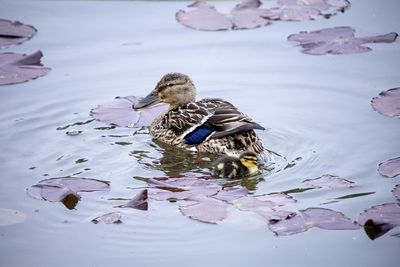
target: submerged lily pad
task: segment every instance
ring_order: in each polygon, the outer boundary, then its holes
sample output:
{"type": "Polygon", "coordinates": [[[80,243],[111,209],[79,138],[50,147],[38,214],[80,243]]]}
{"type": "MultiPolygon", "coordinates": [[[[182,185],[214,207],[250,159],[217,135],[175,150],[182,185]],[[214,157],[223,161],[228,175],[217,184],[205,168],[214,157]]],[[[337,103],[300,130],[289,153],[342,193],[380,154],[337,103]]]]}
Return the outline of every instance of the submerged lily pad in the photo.
{"type": "Polygon", "coordinates": [[[394,88],[386,91],[381,92],[377,97],[375,97],[371,100],[371,104],[374,110],[384,115],[396,118],[400,118],[400,88],[394,88]]]}
{"type": "Polygon", "coordinates": [[[276,204],[270,201],[266,201],[258,199],[252,196],[245,196],[232,201],[231,203],[240,210],[245,211],[251,211],[256,213],[268,220],[279,220],[286,219],[293,216],[293,212],[289,211],[283,210],[278,209],[276,204]]]}
{"type": "Polygon", "coordinates": [[[301,211],[294,216],[290,218],[285,220],[275,221],[270,221],[269,227],[275,234],[280,235],[290,235],[306,231],[312,227],[316,227],[329,230],[352,230],[359,229],[359,226],[349,218],[345,217],[343,213],[323,208],[310,208],[301,211]]]}
{"type": "Polygon", "coordinates": [[[364,226],[364,228],[367,234],[371,239],[375,239],[387,233],[393,236],[400,237],[400,205],[395,203],[385,203],[385,204],[374,206],[368,209],[361,213],[358,219],[359,224],[364,226]]]}
{"type": "Polygon", "coordinates": [[[127,203],[119,207],[128,208],[132,208],[140,210],[148,210],[148,191],[149,190],[145,189],[140,192],[132,199],[127,203]]]}
{"type": "Polygon", "coordinates": [[[13,45],[19,44],[33,37],[37,31],[33,26],[24,24],[18,21],[12,21],[4,19],[0,19],[0,48],[4,48],[13,45]]]}
{"type": "Polygon", "coordinates": [[[223,14],[218,12],[215,7],[208,4],[202,1],[197,1],[188,6],[191,10],[187,11],[181,10],[176,13],[176,18],[178,22],[190,28],[201,30],[209,30],[213,31],[217,30],[240,29],[252,29],[270,24],[270,20],[268,17],[270,14],[269,10],[265,9],[260,9],[261,3],[259,0],[247,0],[243,1],[232,9],[230,14],[223,14]]]}
{"type": "Polygon", "coordinates": [[[214,195],[211,196],[216,199],[225,201],[229,202],[239,198],[242,197],[247,196],[248,192],[248,191],[246,188],[242,187],[226,187],[228,188],[224,188],[214,195]]]}
{"type": "Polygon", "coordinates": [[[110,224],[117,224],[122,223],[121,218],[122,217],[120,212],[110,212],[95,218],[90,221],[95,224],[101,223],[110,224]]]}
{"type": "Polygon", "coordinates": [[[307,187],[308,188],[349,188],[355,186],[355,183],[346,179],[337,176],[331,175],[321,175],[323,176],[317,178],[311,179],[307,179],[303,181],[302,180],[303,185],[307,187]]]}
{"type": "Polygon", "coordinates": [[[360,38],[355,36],[355,29],[345,26],[341,27],[328,28],[309,32],[301,32],[297,34],[293,34],[288,37],[288,40],[296,43],[303,48],[301,52],[308,54],[315,55],[336,54],[334,55],[342,54],[346,54],[366,52],[370,51],[372,49],[362,44],[371,43],[380,43],[382,42],[387,43],[394,42],[399,34],[393,32],[378,36],[364,37],[360,38]]]}
{"type": "Polygon", "coordinates": [[[46,75],[51,69],[43,66],[40,61],[43,55],[41,51],[39,50],[29,55],[24,54],[8,53],[4,53],[0,54],[0,85],[12,84],[24,82],[33,79],[46,75]]]}
{"type": "Polygon", "coordinates": [[[112,124],[123,127],[138,127],[149,126],[153,120],[157,117],[163,112],[167,110],[168,106],[167,104],[159,104],[152,106],[148,108],[137,110],[133,109],[133,105],[140,101],[143,98],[132,96],[128,96],[126,97],[119,97],[115,98],[112,102],[105,104],[99,106],[91,110],[90,115],[95,119],[108,124],[112,124]]]}
{"type": "Polygon", "coordinates": [[[397,176],[400,175],[400,157],[396,157],[398,158],[394,158],[387,161],[379,164],[378,171],[381,175],[387,177],[392,178],[397,176]]]}
{"type": "Polygon", "coordinates": [[[215,224],[223,220],[227,217],[227,212],[228,204],[211,198],[202,198],[195,203],[184,206],[182,206],[179,208],[183,215],[188,217],[202,222],[211,223],[215,224]]]}
{"type": "Polygon", "coordinates": [[[23,212],[16,210],[10,209],[0,208],[0,226],[11,225],[21,223],[25,221],[27,217],[23,212]]]}
{"type": "Polygon", "coordinates": [[[69,209],[73,209],[76,205],[80,199],[78,192],[108,191],[109,191],[110,187],[108,183],[104,181],[88,178],[62,177],[57,178],[52,178],[43,180],[27,189],[28,195],[32,197],[37,199],[41,199],[52,202],[61,202],[69,209]]]}

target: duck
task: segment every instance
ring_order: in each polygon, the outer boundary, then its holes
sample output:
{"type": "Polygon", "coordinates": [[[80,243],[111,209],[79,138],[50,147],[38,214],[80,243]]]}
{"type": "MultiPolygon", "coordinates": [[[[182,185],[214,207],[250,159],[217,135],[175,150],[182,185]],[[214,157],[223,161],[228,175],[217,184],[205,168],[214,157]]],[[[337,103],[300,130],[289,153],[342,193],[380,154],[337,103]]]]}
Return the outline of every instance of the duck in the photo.
{"type": "Polygon", "coordinates": [[[246,177],[253,176],[259,173],[259,163],[257,155],[253,152],[245,151],[237,157],[233,156],[223,156],[217,160],[214,168],[213,175],[215,176],[233,179],[246,177]]]}
{"type": "Polygon", "coordinates": [[[133,105],[133,109],[137,110],[152,106],[159,103],[165,103],[170,105],[167,110],[154,119],[149,128],[151,136],[155,139],[173,146],[194,151],[228,155],[237,157],[246,150],[254,153],[259,157],[267,154],[267,150],[263,147],[262,141],[254,130],[265,130],[265,128],[253,120],[247,115],[239,111],[234,105],[227,101],[219,98],[205,98],[196,102],[196,87],[188,75],[181,73],[168,73],[162,77],[153,90],[146,96],[133,105]]]}

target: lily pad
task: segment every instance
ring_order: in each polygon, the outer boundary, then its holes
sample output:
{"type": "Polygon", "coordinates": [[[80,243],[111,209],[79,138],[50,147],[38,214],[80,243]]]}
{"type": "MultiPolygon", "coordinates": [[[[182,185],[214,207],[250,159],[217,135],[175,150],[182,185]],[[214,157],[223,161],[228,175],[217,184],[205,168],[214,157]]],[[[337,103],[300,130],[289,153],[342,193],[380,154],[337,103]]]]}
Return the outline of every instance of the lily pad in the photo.
{"type": "Polygon", "coordinates": [[[395,203],[385,203],[385,204],[374,206],[368,209],[361,213],[358,219],[359,224],[364,226],[364,228],[367,234],[371,239],[375,239],[387,233],[393,236],[400,237],[400,205],[395,203]]]}
{"type": "Polygon", "coordinates": [[[33,79],[46,75],[51,69],[43,66],[40,61],[43,55],[41,51],[39,50],[29,55],[24,54],[8,53],[4,53],[0,54],[0,85],[12,84],[24,82],[33,79]]]}
{"type": "Polygon", "coordinates": [[[21,223],[25,221],[27,217],[23,212],[16,210],[10,209],[0,208],[0,226],[3,226],[16,224],[21,223]]]}
{"type": "Polygon", "coordinates": [[[37,31],[33,26],[24,24],[18,21],[12,21],[4,19],[0,19],[0,48],[4,48],[12,45],[16,45],[21,43],[33,37],[37,31]]]}
{"type": "Polygon", "coordinates": [[[28,195],[34,198],[48,201],[53,202],[61,202],[69,209],[73,209],[77,204],[80,199],[78,192],[108,191],[110,187],[107,182],[89,178],[61,177],[57,177],[43,180],[27,189],[28,195]]]}
{"type": "Polygon", "coordinates": [[[369,43],[378,43],[382,42],[387,43],[394,42],[399,34],[393,32],[378,36],[364,37],[360,38],[355,36],[355,29],[345,26],[341,27],[328,28],[315,31],[307,32],[304,31],[297,34],[293,34],[288,37],[288,40],[296,43],[303,48],[302,52],[307,54],[316,55],[324,55],[329,53],[334,55],[367,52],[372,49],[362,44],[369,43]]]}
{"type": "Polygon", "coordinates": [[[148,191],[149,190],[145,189],[140,192],[132,199],[127,203],[119,207],[128,208],[132,208],[140,210],[148,210],[148,191]]]}
{"type": "Polygon", "coordinates": [[[397,176],[400,175],[400,157],[398,157],[396,158],[390,159],[387,161],[379,164],[378,171],[381,175],[387,177],[392,178],[397,176]]]}
{"type": "Polygon", "coordinates": [[[239,29],[252,29],[270,24],[270,20],[268,17],[271,15],[269,10],[265,9],[260,9],[261,2],[258,0],[247,0],[243,1],[232,9],[230,14],[223,14],[218,12],[215,7],[202,1],[197,1],[189,5],[190,11],[181,10],[176,13],[176,17],[177,21],[186,26],[193,29],[214,31],[218,30],[239,29]]]}
{"type": "Polygon", "coordinates": [[[317,178],[311,179],[307,179],[303,181],[302,182],[305,187],[310,188],[347,188],[354,187],[355,183],[346,179],[337,176],[331,175],[321,175],[323,176],[317,178]]]}
{"type": "Polygon", "coordinates": [[[199,178],[181,177],[183,178],[169,179],[164,181],[160,181],[155,179],[149,179],[148,182],[149,186],[153,187],[156,189],[151,189],[149,194],[151,198],[158,200],[196,200],[200,197],[205,196],[211,196],[216,194],[223,188],[210,180],[199,178]]]}
{"type": "Polygon", "coordinates": [[[120,212],[110,212],[95,218],[90,221],[95,224],[101,223],[110,224],[117,224],[122,223],[121,218],[122,217],[120,212]]]}
{"type": "Polygon", "coordinates": [[[398,199],[400,200],[400,184],[396,185],[394,189],[392,191],[393,195],[398,199]]]}
{"type": "Polygon", "coordinates": [[[394,88],[386,91],[381,92],[378,96],[373,98],[371,102],[371,104],[374,110],[384,115],[396,118],[400,118],[400,88],[394,88]]]}
{"type": "Polygon", "coordinates": [[[303,21],[312,20],[323,17],[328,18],[332,15],[339,11],[343,12],[351,4],[345,0],[331,0],[333,1],[325,0],[279,0],[278,2],[282,7],[278,8],[274,8],[277,15],[276,19],[288,21],[303,21]]]}
{"type": "Polygon", "coordinates": [[[313,227],[316,227],[329,230],[352,230],[359,229],[358,225],[350,219],[344,216],[344,214],[339,212],[328,209],[322,208],[309,208],[305,210],[302,210],[294,216],[290,218],[285,220],[275,221],[270,221],[269,227],[275,234],[280,235],[290,235],[298,233],[303,232],[313,227]]]}
{"type": "Polygon", "coordinates": [[[138,110],[133,109],[133,105],[140,101],[142,97],[128,96],[126,97],[117,97],[111,102],[106,104],[100,105],[96,108],[92,109],[90,113],[93,118],[99,121],[103,122],[107,124],[111,124],[123,127],[138,127],[149,126],[153,120],[157,117],[163,112],[167,110],[168,106],[167,104],[159,104],[146,108],[138,110]]]}
{"type": "Polygon", "coordinates": [[[242,187],[228,187],[226,188],[221,189],[223,190],[218,191],[218,193],[214,195],[211,196],[214,198],[220,200],[229,202],[239,198],[242,197],[247,196],[248,192],[248,191],[246,188],[242,187]]]}
{"type": "Polygon", "coordinates": [[[203,222],[215,224],[223,220],[227,217],[227,212],[228,204],[211,198],[202,198],[197,202],[193,204],[186,205],[179,208],[183,215],[196,220],[203,222]]]}

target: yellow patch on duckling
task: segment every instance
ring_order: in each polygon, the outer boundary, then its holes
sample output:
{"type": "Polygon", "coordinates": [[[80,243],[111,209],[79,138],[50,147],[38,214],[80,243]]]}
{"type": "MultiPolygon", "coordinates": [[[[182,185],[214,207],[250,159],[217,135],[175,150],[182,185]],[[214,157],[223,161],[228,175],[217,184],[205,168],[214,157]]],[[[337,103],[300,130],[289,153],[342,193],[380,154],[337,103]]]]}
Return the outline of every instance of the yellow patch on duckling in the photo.
{"type": "Polygon", "coordinates": [[[257,166],[257,161],[251,160],[249,160],[245,158],[241,158],[240,161],[248,170],[250,175],[254,175],[258,173],[259,171],[258,164],[257,166]]]}

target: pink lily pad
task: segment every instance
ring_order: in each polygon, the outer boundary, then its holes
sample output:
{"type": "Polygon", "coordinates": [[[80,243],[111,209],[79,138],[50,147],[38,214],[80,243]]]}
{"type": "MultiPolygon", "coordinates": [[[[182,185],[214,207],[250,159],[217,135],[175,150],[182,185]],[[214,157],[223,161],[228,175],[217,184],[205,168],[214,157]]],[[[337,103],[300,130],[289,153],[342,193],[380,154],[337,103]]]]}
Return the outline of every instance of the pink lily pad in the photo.
{"type": "Polygon", "coordinates": [[[105,104],[99,106],[91,110],[90,115],[95,119],[99,121],[103,122],[107,124],[111,124],[123,127],[138,127],[149,126],[153,120],[157,117],[163,112],[167,110],[168,106],[167,104],[159,104],[152,106],[148,108],[137,110],[133,109],[133,105],[140,101],[142,97],[128,96],[126,97],[116,97],[112,102],[105,104]]]}
{"type": "Polygon", "coordinates": [[[346,179],[331,175],[321,175],[323,176],[317,178],[311,179],[307,179],[303,181],[302,182],[305,187],[310,188],[347,188],[354,187],[355,183],[346,179]]]}
{"type": "Polygon", "coordinates": [[[333,55],[367,52],[372,49],[362,44],[383,42],[387,43],[396,41],[398,34],[393,32],[383,35],[359,38],[355,36],[355,29],[344,26],[342,27],[337,27],[308,32],[301,32],[297,34],[293,34],[288,37],[288,40],[296,43],[303,48],[301,52],[308,54],[314,55],[335,54],[333,55]]]}
{"type": "Polygon", "coordinates": [[[344,216],[344,214],[339,212],[328,209],[322,208],[310,208],[300,211],[299,213],[289,219],[276,221],[270,221],[269,227],[275,234],[280,235],[290,235],[306,231],[312,227],[316,227],[329,230],[354,230],[359,229],[358,224],[354,222],[350,219],[344,216]]]}
{"type": "Polygon", "coordinates": [[[90,221],[95,224],[101,223],[108,224],[117,224],[122,223],[121,218],[121,213],[119,212],[110,212],[95,218],[90,221]]]}
{"type": "Polygon", "coordinates": [[[229,15],[220,13],[212,6],[202,1],[197,1],[187,7],[192,8],[190,11],[181,10],[176,13],[176,18],[178,22],[190,28],[201,30],[208,30],[213,31],[217,30],[240,29],[252,29],[270,24],[270,20],[268,17],[270,14],[269,10],[265,9],[260,9],[261,2],[257,0],[245,0],[234,7],[229,15]]]}
{"type": "Polygon", "coordinates": [[[145,189],[140,192],[133,198],[127,203],[119,207],[127,208],[131,208],[146,211],[144,210],[148,210],[148,191],[149,190],[145,189]]]}
{"type": "Polygon", "coordinates": [[[385,204],[374,206],[368,209],[361,213],[358,219],[359,224],[364,226],[364,230],[371,239],[375,239],[387,233],[393,236],[400,237],[400,205],[395,203],[385,203],[385,204]]]}
{"type": "Polygon", "coordinates": [[[214,198],[220,200],[229,202],[239,198],[242,197],[247,196],[248,192],[248,191],[246,188],[242,187],[228,187],[226,188],[221,189],[223,190],[218,191],[218,193],[214,195],[211,196],[214,198]]]}
{"type": "Polygon", "coordinates": [[[228,204],[211,198],[201,198],[198,202],[184,206],[182,206],[179,208],[183,215],[196,220],[203,222],[215,224],[223,220],[227,217],[227,212],[228,204]]]}
{"type": "Polygon", "coordinates": [[[343,12],[350,4],[347,0],[334,0],[330,1],[326,0],[279,0],[278,3],[283,7],[279,8],[274,8],[277,15],[276,19],[290,21],[303,21],[312,20],[323,17],[328,18],[332,15],[339,11],[343,12]]]}
{"type": "Polygon", "coordinates": [[[149,179],[148,182],[149,186],[153,187],[156,189],[151,189],[149,194],[152,199],[159,200],[196,200],[200,197],[207,196],[211,196],[216,194],[223,188],[210,180],[199,178],[181,177],[183,178],[170,179],[163,181],[153,179],[149,179]]]}
{"type": "Polygon", "coordinates": [[[43,55],[41,51],[39,50],[29,55],[24,54],[8,53],[4,53],[0,54],[0,85],[12,84],[24,82],[33,79],[46,75],[51,69],[43,66],[40,61],[43,55]]]}
{"type": "Polygon", "coordinates": [[[400,175],[400,157],[398,157],[396,158],[390,159],[387,161],[379,164],[378,171],[381,175],[387,177],[392,178],[397,176],[400,175]]]}
{"type": "Polygon", "coordinates": [[[397,184],[393,190],[392,191],[393,195],[398,199],[400,200],[400,184],[397,184]]]}
{"type": "Polygon", "coordinates": [[[0,48],[4,48],[12,45],[16,45],[21,43],[33,37],[37,31],[33,26],[24,24],[18,21],[11,22],[10,20],[0,19],[0,48]]]}
{"type": "Polygon", "coordinates": [[[107,182],[89,178],[59,177],[61,178],[52,178],[43,180],[27,189],[28,195],[34,198],[39,199],[45,200],[51,202],[62,202],[67,208],[72,209],[74,208],[80,199],[78,192],[108,191],[109,191],[110,187],[107,182]]]}
{"type": "Polygon", "coordinates": [[[386,91],[380,92],[379,96],[375,97],[371,100],[371,104],[374,110],[384,115],[396,118],[400,118],[400,88],[394,88],[386,91]]]}

